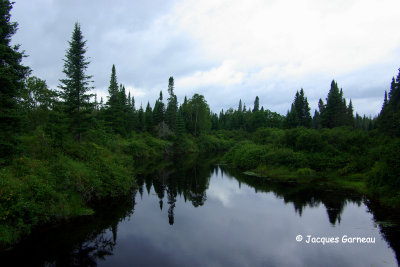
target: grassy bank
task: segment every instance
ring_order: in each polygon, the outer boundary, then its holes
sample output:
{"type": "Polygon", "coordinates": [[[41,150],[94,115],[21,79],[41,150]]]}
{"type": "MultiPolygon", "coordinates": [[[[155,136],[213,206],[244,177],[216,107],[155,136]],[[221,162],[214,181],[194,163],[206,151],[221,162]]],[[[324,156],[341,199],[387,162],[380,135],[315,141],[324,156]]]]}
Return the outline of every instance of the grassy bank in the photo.
{"type": "Polygon", "coordinates": [[[398,139],[381,136],[374,132],[359,131],[348,128],[340,128],[316,130],[312,129],[298,128],[285,130],[281,129],[266,128],[255,131],[249,138],[237,143],[225,154],[224,159],[229,164],[250,174],[283,180],[294,180],[300,183],[324,183],[356,190],[377,199],[386,206],[400,207],[400,184],[398,175],[400,171],[400,158],[398,154],[400,150],[400,143],[398,139]]]}

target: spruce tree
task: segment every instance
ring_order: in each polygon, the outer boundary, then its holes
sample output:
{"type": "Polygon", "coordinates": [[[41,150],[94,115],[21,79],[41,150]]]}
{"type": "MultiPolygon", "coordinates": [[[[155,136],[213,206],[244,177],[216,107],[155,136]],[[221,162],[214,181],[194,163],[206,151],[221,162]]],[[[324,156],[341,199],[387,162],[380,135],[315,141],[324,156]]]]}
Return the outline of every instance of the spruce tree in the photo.
{"type": "Polygon", "coordinates": [[[149,103],[150,102],[148,102],[146,107],[144,117],[145,125],[145,129],[147,132],[151,132],[152,131],[153,123],[153,112],[151,107],[149,103]]]}
{"type": "Polygon", "coordinates": [[[73,34],[64,61],[64,67],[63,72],[67,77],[64,79],[60,79],[61,85],[58,87],[62,89],[61,96],[64,101],[64,110],[66,114],[69,128],[76,140],[81,141],[82,139],[82,135],[89,127],[90,114],[93,104],[89,102],[91,95],[87,93],[93,88],[89,86],[91,83],[91,76],[85,74],[89,64],[89,60],[85,57],[86,49],[86,41],[83,40],[83,36],[79,24],[75,23],[73,34]]]}
{"type": "Polygon", "coordinates": [[[2,0],[0,3],[0,158],[5,159],[13,155],[16,151],[17,140],[16,135],[19,132],[21,124],[21,115],[18,109],[18,99],[20,96],[20,92],[24,85],[24,79],[31,73],[29,68],[21,64],[22,59],[24,56],[23,52],[19,52],[19,45],[11,46],[11,38],[17,31],[18,23],[10,21],[11,17],[10,12],[12,8],[12,4],[7,0],[2,0]]]}
{"type": "Polygon", "coordinates": [[[400,68],[399,73],[396,79],[394,77],[392,80],[390,90],[387,96],[386,92],[385,95],[384,102],[378,120],[378,127],[384,132],[389,135],[400,137],[400,68]]]}
{"type": "Polygon", "coordinates": [[[301,90],[296,92],[294,100],[290,111],[288,111],[286,118],[286,127],[291,128],[300,126],[307,127],[311,127],[312,120],[311,118],[309,105],[307,99],[304,95],[304,92],[302,88],[301,90]]]}
{"type": "Polygon", "coordinates": [[[175,124],[175,120],[177,115],[178,107],[177,97],[174,93],[174,80],[172,76],[169,78],[168,91],[169,95],[166,112],[165,116],[166,118],[166,122],[168,126],[171,130],[174,130],[175,124]]]}
{"type": "Polygon", "coordinates": [[[351,98],[348,106],[347,109],[347,123],[345,123],[349,126],[354,127],[355,119],[353,113],[354,112],[352,103],[351,98]]]}
{"type": "Polygon", "coordinates": [[[159,98],[156,102],[154,106],[153,113],[153,121],[155,125],[158,125],[164,122],[165,110],[165,106],[163,102],[163,95],[161,90],[160,92],[159,98]]]}
{"type": "Polygon", "coordinates": [[[254,105],[253,112],[255,112],[259,111],[259,98],[257,95],[254,102],[254,105]]]}
{"type": "Polygon", "coordinates": [[[343,90],[341,89],[339,90],[337,83],[333,80],[331,84],[331,87],[326,100],[328,102],[324,105],[321,99],[319,104],[320,108],[320,119],[322,127],[331,128],[347,125],[349,125],[348,120],[349,122],[349,111],[344,98],[343,97],[343,90]]]}
{"type": "Polygon", "coordinates": [[[314,115],[312,121],[312,127],[315,129],[319,129],[321,127],[320,122],[320,113],[316,110],[315,109],[314,115]]]}
{"type": "Polygon", "coordinates": [[[141,132],[144,130],[145,126],[145,122],[144,113],[142,105],[142,103],[138,111],[138,120],[137,124],[138,124],[137,130],[141,132]]]}

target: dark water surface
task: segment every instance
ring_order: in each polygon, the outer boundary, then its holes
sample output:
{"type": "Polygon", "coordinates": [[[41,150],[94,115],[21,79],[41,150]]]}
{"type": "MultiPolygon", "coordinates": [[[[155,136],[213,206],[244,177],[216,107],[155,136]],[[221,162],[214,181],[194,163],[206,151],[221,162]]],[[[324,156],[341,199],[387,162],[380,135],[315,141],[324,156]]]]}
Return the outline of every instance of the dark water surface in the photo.
{"type": "Polygon", "coordinates": [[[187,159],[182,161],[154,166],[146,165],[137,174],[139,190],[130,197],[102,204],[96,215],[77,219],[51,228],[39,229],[30,237],[13,250],[0,254],[1,266],[398,266],[399,246],[400,239],[397,214],[389,211],[384,211],[359,195],[328,188],[323,185],[297,185],[293,183],[278,183],[244,175],[215,164],[215,160],[205,159],[187,159]],[[367,238],[376,243],[343,243],[343,236],[367,238]],[[338,243],[305,243],[309,234],[315,242],[325,238],[337,238],[338,243]],[[295,241],[298,235],[304,236],[301,242],[295,241]]]}

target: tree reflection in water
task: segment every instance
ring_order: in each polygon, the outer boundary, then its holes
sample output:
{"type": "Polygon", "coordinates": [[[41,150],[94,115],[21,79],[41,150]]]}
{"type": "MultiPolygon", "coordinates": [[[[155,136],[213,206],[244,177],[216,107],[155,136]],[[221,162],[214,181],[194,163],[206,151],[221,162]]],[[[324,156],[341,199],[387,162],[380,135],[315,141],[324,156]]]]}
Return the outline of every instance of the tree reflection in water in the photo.
{"type": "Polygon", "coordinates": [[[97,266],[98,261],[106,259],[107,256],[113,255],[114,248],[117,243],[117,239],[118,225],[122,220],[127,219],[133,214],[135,202],[135,192],[133,195],[110,202],[109,201],[96,204],[95,208],[96,212],[94,216],[88,216],[74,219],[56,226],[43,227],[37,230],[27,239],[22,242],[14,249],[0,254],[2,266],[97,266]]]}
{"type": "MultiPolygon", "coordinates": [[[[200,158],[187,157],[173,162],[167,162],[143,164],[138,165],[136,177],[139,193],[142,199],[144,194],[150,194],[152,188],[157,196],[161,212],[165,203],[168,207],[168,223],[174,228],[176,202],[178,198],[190,203],[196,208],[204,205],[207,200],[207,192],[212,174],[237,180],[239,189],[244,184],[254,189],[256,193],[272,193],[286,204],[292,204],[297,215],[302,216],[304,210],[322,205],[326,208],[327,216],[332,225],[340,224],[343,211],[348,203],[355,203],[360,206],[364,202],[368,207],[380,229],[382,235],[395,252],[399,260],[400,240],[398,226],[381,223],[388,218],[399,221],[398,215],[388,215],[385,210],[370,201],[366,201],[361,195],[335,188],[328,189],[322,184],[299,184],[276,182],[262,178],[244,175],[238,171],[216,165],[218,159],[210,157],[200,158]]],[[[118,224],[123,220],[128,218],[133,214],[135,202],[135,193],[131,197],[109,202],[95,208],[99,211],[95,215],[77,219],[50,229],[38,229],[30,238],[23,242],[14,250],[1,253],[2,263],[6,263],[5,266],[97,266],[98,262],[112,256],[117,242],[118,224]]]]}

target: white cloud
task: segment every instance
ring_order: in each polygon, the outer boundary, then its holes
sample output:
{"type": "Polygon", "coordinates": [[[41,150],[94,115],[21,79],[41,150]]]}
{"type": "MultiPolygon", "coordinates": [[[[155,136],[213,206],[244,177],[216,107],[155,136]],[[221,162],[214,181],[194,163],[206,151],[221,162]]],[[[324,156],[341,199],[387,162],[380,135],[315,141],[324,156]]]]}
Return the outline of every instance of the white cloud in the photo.
{"type": "MultiPolygon", "coordinates": [[[[215,85],[219,85],[221,91],[231,90],[231,95],[220,96],[218,102],[228,97],[229,106],[234,106],[239,98],[253,99],[255,95],[275,102],[265,102],[266,108],[287,106],[276,111],[283,113],[289,108],[295,91],[303,87],[312,102],[317,102],[318,98],[325,99],[331,79],[336,79],[343,88],[346,96],[365,98],[365,93],[371,93],[371,88],[382,91],[386,89],[387,76],[380,76],[383,64],[385,71],[396,71],[393,67],[400,58],[400,35],[394,34],[400,24],[400,18],[397,11],[400,7],[400,0],[353,0],[349,1],[339,0],[327,1],[311,0],[275,1],[253,0],[249,1],[231,0],[205,1],[188,0],[177,3],[169,19],[173,25],[196,40],[204,52],[204,56],[218,61],[220,65],[179,78],[178,85],[186,89],[213,86],[205,92],[215,91],[215,85]],[[372,84],[364,82],[370,79],[371,71],[376,70],[372,84]],[[346,79],[346,83],[341,83],[341,78],[346,79]],[[271,91],[275,91],[275,95],[270,96],[271,91]]],[[[371,98],[374,104],[370,105],[364,101],[353,101],[356,110],[360,113],[377,114],[380,108],[377,104],[381,99],[371,98]]]]}
{"type": "Polygon", "coordinates": [[[142,97],[146,95],[146,93],[143,89],[132,87],[134,86],[127,85],[129,86],[125,86],[127,96],[130,91],[131,96],[138,97],[142,97]]]}
{"type": "Polygon", "coordinates": [[[213,85],[226,86],[241,83],[247,74],[236,70],[233,62],[229,61],[224,61],[220,66],[214,67],[207,71],[198,71],[191,75],[185,76],[181,78],[176,81],[176,87],[192,88],[208,86],[213,85]]]}
{"type": "Polygon", "coordinates": [[[400,47],[400,36],[395,34],[400,21],[397,10],[400,6],[400,2],[396,0],[378,1],[367,0],[341,1],[320,1],[316,0],[302,1],[266,1],[262,0],[244,1],[235,0],[201,1],[189,0],[176,5],[173,20],[179,28],[192,36],[201,43],[208,56],[222,60],[231,60],[239,62],[243,69],[258,67],[266,68],[279,66],[279,71],[289,76],[319,72],[341,74],[390,58],[394,50],[400,47]]]}

